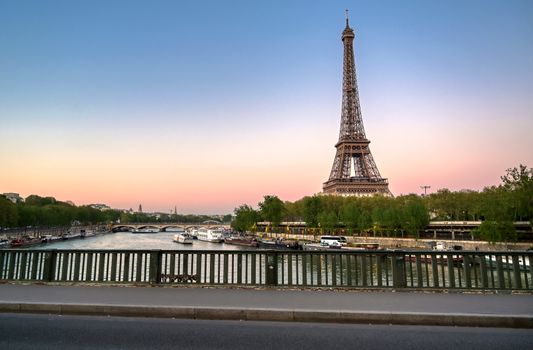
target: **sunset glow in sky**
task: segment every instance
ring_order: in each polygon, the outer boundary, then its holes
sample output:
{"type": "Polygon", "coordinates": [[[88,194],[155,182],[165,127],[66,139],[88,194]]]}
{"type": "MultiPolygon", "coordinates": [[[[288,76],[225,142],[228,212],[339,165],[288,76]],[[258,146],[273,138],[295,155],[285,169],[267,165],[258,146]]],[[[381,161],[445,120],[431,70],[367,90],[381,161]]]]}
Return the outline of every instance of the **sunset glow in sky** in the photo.
{"type": "Polygon", "coordinates": [[[140,203],[145,211],[170,211],[175,205],[180,213],[228,213],[241,203],[256,205],[267,193],[292,201],[320,192],[330,172],[340,125],[344,8],[350,8],[350,22],[356,31],[355,47],[358,81],[365,128],[372,153],[382,176],[389,179],[392,194],[421,193],[420,185],[431,185],[430,193],[440,188],[478,190],[498,183],[506,169],[520,164],[533,165],[533,2],[525,0],[425,1],[185,1],[6,1],[0,2],[0,191],[53,196],[79,204],[104,203],[116,208],[137,208],[140,203]]]}

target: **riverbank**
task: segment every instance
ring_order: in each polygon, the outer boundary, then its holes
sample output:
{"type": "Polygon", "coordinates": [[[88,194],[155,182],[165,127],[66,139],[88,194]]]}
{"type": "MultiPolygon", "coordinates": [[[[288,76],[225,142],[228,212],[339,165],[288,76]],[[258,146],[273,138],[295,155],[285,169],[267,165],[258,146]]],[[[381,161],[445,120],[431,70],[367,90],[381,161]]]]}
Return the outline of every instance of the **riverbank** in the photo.
{"type": "MultiPolygon", "coordinates": [[[[57,232],[53,231],[40,231],[42,235],[12,236],[0,237],[6,239],[0,248],[10,248],[9,244],[13,239],[26,237],[36,240],[35,243],[26,245],[34,249],[147,249],[185,249],[189,250],[204,249],[222,249],[227,250],[254,249],[250,247],[242,247],[226,244],[203,244],[197,241],[190,248],[172,242],[174,232],[161,232],[153,234],[140,234],[133,235],[129,232],[120,232],[114,233],[107,231],[105,227],[91,227],[77,227],[57,232]],[[80,235],[81,231],[90,232],[86,237],[109,237],[104,239],[98,239],[92,242],[83,242],[80,235]],[[50,239],[45,243],[41,243],[41,238],[49,235],[57,239],[50,239]],[[45,232],[53,232],[56,234],[45,234],[45,232]],[[68,238],[66,240],[57,238],[68,238]]],[[[380,249],[409,249],[430,250],[436,239],[424,239],[377,237],[345,236],[348,243],[355,245],[379,244],[380,249]]],[[[490,243],[485,241],[463,240],[445,240],[439,239],[446,247],[459,246],[464,250],[495,251],[523,251],[533,248],[533,242],[525,243],[490,243]]],[[[311,235],[280,233],[263,233],[256,236],[268,240],[284,239],[297,241],[301,244],[308,242],[319,243],[321,235],[311,235]]]]}
{"type": "MultiPolygon", "coordinates": [[[[401,238],[378,237],[345,236],[349,243],[358,244],[379,243],[380,248],[389,249],[430,249],[431,243],[437,241],[434,239],[423,239],[401,238]]],[[[468,240],[437,240],[445,242],[446,246],[452,246],[456,245],[460,246],[465,250],[496,251],[503,251],[514,250],[521,251],[533,248],[533,242],[519,243],[490,243],[486,241],[468,240]]],[[[321,235],[308,235],[281,233],[263,233],[263,237],[271,239],[278,239],[280,238],[292,240],[319,242],[321,235]]]]}

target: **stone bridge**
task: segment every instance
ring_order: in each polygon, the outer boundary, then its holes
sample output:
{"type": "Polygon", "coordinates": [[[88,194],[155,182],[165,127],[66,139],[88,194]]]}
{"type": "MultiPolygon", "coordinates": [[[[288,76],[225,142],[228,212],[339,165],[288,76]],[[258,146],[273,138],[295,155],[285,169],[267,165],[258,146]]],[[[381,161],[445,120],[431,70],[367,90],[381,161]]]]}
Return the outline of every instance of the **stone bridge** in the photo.
{"type": "Polygon", "coordinates": [[[114,232],[126,230],[130,231],[134,229],[156,228],[163,232],[170,228],[180,228],[184,230],[192,229],[205,228],[216,228],[229,229],[231,225],[208,221],[201,223],[117,223],[110,225],[110,231],[114,232]]]}

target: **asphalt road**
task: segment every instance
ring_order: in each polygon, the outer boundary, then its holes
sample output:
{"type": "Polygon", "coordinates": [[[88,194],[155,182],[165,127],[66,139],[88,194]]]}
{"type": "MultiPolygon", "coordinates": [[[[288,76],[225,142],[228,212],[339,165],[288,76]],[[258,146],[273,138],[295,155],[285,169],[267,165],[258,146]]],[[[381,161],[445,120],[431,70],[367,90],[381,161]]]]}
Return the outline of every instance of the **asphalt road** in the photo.
{"type": "Polygon", "coordinates": [[[455,349],[483,350],[496,349],[533,349],[533,331],[521,329],[409,326],[365,325],[348,325],[301,323],[187,320],[144,318],[135,318],[17,314],[0,314],[0,349],[202,349],[306,349],[410,349],[455,349]]]}

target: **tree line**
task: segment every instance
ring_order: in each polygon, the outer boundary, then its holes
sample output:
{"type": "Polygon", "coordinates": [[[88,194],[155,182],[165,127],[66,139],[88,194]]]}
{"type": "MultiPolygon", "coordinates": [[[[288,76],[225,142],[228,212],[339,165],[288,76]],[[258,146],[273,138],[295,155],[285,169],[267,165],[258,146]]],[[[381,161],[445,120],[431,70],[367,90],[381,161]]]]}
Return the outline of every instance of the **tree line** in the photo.
{"type": "Polygon", "coordinates": [[[456,191],[441,189],[434,193],[424,196],[412,194],[395,197],[374,196],[370,197],[347,197],[324,195],[307,196],[294,202],[280,200],[277,196],[269,195],[265,196],[256,209],[247,204],[235,208],[232,226],[237,231],[254,231],[260,221],[270,222],[270,229],[276,230],[282,221],[292,222],[305,221],[307,228],[316,228],[323,233],[332,233],[340,229],[350,234],[366,234],[370,233],[396,237],[405,235],[418,238],[420,233],[428,224],[430,220],[441,221],[483,221],[475,234],[484,239],[491,241],[505,241],[517,239],[513,221],[533,221],[533,170],[521,165],[506,171],[498,186],[487,187],[481,191],[466,190],[456,191]]]}
{"type": "MultiPolygon", "coordinates": [[[[44,226],[69,226],[73,224],[80,224],[84,225],[116,222],[127,223],[152,223],[165,222],[188,223],[200,223],[210,220],[215,220],[220,221],[219,217],[204,215],[160,214],[156,215],[149,213],[138,213],[113,209],[105,210],[100,210],[87,205],[78,206],[57,200],[53,197],[43,197],[36,195],[31,195],[26,198],[24,202],[18,203],[13,203],[0,194],[0,228],[8,228],[44,226]]],[[[231,220],[231,215],[225,215],[221,221],[229,223],[231,220]]]]}

